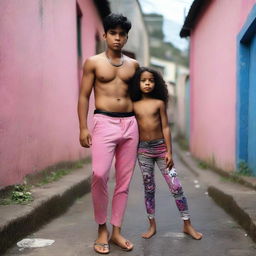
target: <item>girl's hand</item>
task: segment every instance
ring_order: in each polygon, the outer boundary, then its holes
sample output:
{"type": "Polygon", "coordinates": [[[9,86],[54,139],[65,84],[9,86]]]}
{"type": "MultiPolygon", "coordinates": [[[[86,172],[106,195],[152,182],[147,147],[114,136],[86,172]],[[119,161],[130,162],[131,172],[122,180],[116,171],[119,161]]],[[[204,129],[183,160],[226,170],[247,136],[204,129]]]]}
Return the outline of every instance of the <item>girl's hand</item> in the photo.
{"type": "Polygon", "coordinates": [[[166,163],[166,167],[169,169],[171,169],[174,164],[173,162],[172,155],[171,153],[166,153],[165,158],[166,163]]]}

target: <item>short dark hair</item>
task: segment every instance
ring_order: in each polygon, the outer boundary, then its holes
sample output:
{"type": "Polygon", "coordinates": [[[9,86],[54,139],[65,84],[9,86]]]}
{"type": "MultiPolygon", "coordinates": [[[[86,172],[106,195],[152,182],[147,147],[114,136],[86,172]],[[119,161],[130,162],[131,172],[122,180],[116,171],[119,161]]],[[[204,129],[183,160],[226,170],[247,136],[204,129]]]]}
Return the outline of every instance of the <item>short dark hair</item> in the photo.
{"type": "Polygon", "coordinates": [[[157,71],[151,68],[145,67],[141,67],[136,70],[136,71],[133,77],[129,83],[129,93],[132,100],[133,101],[137,101],[141,100],[142,96],[142,93],[140,89],[140,82],[141,74],[146,71],[151,73],[152,74],[154,78],[155,86],[153,90],[149,95],[153,98],[162,100],[163,101],[164,101],[166,105],[168,101],[168,91],[167,86],[161,74],[157,71]]]}
{"type": "Polygon", "coordinates": [[[117,28],[119,26],[126,31],[127,35],[131,27],[131,23],[126,17],[121,14],[118,14],[112,13],[110,14],[104,18],[103,23],[103,25],[105,33],[107,33],[108,30],[117,28]]]}

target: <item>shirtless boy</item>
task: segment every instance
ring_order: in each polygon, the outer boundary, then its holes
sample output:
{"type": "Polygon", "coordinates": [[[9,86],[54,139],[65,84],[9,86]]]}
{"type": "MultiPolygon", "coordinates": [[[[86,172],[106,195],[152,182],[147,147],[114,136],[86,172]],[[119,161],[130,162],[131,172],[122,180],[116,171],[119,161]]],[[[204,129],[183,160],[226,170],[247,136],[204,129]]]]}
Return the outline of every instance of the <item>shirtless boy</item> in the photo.
{"type": "Polygon", "coordinates": [[[107,185],[109,173],[114,156],[115,156],[115,171],[116,183],[112,203],[112,214],[110,222],[113,226],[112,234],[110,240],[124,250],[129,251],[133,249],[133,244],[121,235],[121,225],[126,206],[130,181],[132,176],[136,159],[136,153],[138,142],[138,129],[136,120],[133,111],[133,105],[128,93],[128,82],[134,74],[139,65],[136,61],[126,56],[122,53],[122,49],[128,38],[128,33],[131,27],[130,21],[124,16],[117,14],[110,14],[105,18],[103,23],[105,32],[103,36],[106,42],[107,48],[105,52],[98,54],[87,59],[84,65],[78,107],[78,111],[80,126],[80,142],[83,147],[91,147],[92,153],[92,166],[93,170],[91,186],[95,220],[98,224],[98,237],[94,244],[94,250],[101,254],[109,253],[109,234],[106,223],[107,219],[108,194],[107,185]],[[92,137],[87,126],[87,117],[89,105],[89,99],[93,88],[95,99],[95,109],[93,118],[92,137]]]}

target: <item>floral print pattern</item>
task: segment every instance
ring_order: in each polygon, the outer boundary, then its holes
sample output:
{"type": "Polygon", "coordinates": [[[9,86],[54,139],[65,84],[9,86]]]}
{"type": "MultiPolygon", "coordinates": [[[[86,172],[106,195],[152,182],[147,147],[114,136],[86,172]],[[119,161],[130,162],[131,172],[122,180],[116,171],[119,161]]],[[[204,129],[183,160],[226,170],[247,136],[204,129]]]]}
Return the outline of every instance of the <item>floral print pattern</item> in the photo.
{"type": "Polygon", "coordinates": [[[147,213],[149,218],[153,218],[155,213],[155,188],[154,167],[155,163],[156,163],[162,174],[168,186],[170,191],[174,198],[178,209],[183,220],[187,220],[190,218],[189,216],[187,200],[184,195],[182,187],[177,175],[175,167],[169,170],[166,167],[165,158],[166,150],[166,146],[163,139],[148,141],[139,143],[138,152],[138,159],[140,168],[142,173],[144,186],[145,196],[145,204],[147,213]]]}

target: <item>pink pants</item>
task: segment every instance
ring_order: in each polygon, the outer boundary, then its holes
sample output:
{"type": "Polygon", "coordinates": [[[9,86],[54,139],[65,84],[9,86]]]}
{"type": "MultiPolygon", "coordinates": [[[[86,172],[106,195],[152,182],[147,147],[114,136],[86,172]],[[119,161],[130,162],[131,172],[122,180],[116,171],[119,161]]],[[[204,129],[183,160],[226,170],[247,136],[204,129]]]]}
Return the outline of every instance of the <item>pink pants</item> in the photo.
{"type": "Polygon", "coordinates": [[[102,224],[106,223],[107,219],[108,195],[108,189],[107,185],[110,170],[114,156],[115,156],[115,173],[116,183],[112,203],[112,209],[111,224],[120,227],[122,223],[123,216],[125,211],[128,197],[129,186],[133,172],[136,160],[136,154],[138,143],[138,129],[136,120],[134,116],[128,117],[111,117],[101,114],[94,114],[93,120],[92,139],[92,166],[93,170],[92,181],[92,195],[94,210],[95,220],[98,224],[102,224]]]}

